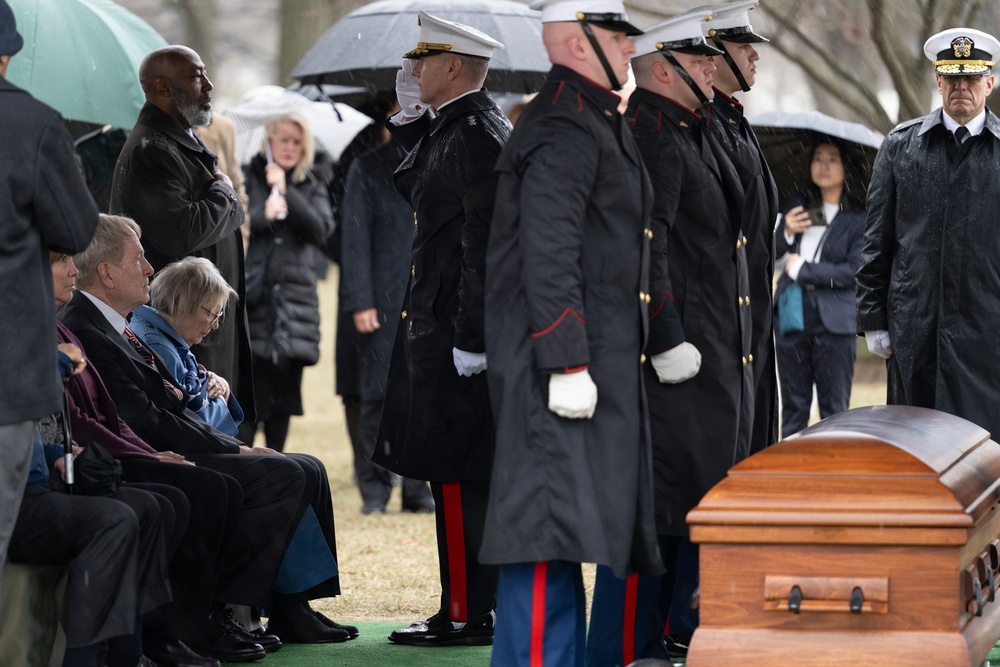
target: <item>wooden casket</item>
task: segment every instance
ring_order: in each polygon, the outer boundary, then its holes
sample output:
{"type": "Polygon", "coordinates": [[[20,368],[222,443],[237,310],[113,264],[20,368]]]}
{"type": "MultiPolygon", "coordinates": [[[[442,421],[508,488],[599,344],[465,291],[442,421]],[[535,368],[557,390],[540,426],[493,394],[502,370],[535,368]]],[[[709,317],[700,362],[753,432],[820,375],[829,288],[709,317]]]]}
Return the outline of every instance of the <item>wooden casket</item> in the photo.
{"type": "Polygon", "coordinates": [[[688,515],[692,542],[700,544],[700,623],[688,652],[688,667],[738,665],[742,667],[813,666],[979,666],[1000,637],[1000,600],[995,593],[1000,581],[1000,447],[985,430],[963,419],[934,410],[897,406],[857,408],[830,418],[734,466],[688,515]]]}

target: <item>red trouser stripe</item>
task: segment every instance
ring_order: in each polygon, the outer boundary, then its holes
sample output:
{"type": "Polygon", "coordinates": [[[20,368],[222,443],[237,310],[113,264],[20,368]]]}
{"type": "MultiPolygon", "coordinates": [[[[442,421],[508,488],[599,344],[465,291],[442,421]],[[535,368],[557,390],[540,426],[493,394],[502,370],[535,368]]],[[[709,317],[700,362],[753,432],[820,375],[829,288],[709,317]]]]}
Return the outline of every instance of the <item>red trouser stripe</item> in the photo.
{"type": "Polygon", "coordinates": [[[442,483],[442,495],[444,502],[445,538],[447,546],[450,596],[450,615],[453,622],[468,622],[466,567],[466,551],[465,547],[461,487],[460,483],[442,483]]]}
{"type": "Polygon", "coordinates": [[[533,584],[531,632],[530,667],[543,667],[544,652],[544,638],[546,606],[547,561],[536,562],[533,584]]]}
{"type": "Polygon", "coordinates": [[[626,583],[624,606],[623,625],[623,664],[627,665],[635,661],[635,632],[636,612],[638,581],[638,575],[632,575],[627,578],[626,583]]]}

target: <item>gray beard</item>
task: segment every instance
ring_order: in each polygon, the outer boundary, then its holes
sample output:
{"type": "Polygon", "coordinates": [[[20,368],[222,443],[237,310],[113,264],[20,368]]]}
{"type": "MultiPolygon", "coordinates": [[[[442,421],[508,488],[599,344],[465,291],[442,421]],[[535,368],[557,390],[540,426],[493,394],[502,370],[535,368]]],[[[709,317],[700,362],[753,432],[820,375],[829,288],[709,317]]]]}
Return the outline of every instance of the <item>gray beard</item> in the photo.
{"type": "Polygon", "coordinates": [[[186,98],[178,99],[177,104],[177,109],[191,127],[200,127],[210,125],[212,116],[211,110],[203,109],[201,105],[205,102],[209,101],[210,98],[207,93],[197,99],[193,100],[186,98]]]}

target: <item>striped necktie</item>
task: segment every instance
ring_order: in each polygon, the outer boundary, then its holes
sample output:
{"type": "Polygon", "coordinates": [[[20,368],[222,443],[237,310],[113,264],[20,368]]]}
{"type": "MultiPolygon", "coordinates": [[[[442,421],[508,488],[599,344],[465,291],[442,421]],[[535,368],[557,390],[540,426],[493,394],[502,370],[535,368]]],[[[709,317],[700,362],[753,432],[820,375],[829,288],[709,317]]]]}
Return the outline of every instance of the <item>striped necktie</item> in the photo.
{"type": "MultiPolygon", "coordinates": [[[[123,333],[125,338],[146,362],[148,365],[159,373],[152,350],[148,348],[128,326],[126,326],[123,333]]],[[[161,375],[165,390],[175,396],[180,401],[184,401],[184,394],[168,380],[161,375]]]]}

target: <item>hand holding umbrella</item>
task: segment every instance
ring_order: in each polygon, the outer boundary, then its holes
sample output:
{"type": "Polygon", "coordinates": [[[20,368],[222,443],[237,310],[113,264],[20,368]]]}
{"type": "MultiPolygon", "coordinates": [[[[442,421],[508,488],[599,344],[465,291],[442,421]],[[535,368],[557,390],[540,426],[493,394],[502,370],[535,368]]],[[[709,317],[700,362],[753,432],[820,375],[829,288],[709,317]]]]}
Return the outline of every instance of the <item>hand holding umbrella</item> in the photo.
{"type": "Polygon", "coordinates": [[[284,170],[278,165],[274,163],[269,141],[265,139],[264,144],[267,163],[265,170],[267,182],[271,189],[271,194],[265,202],[265,216],[269,219],[281,221],[287,217],[287,203],[283,194],[286,187],[284,170]]]}

